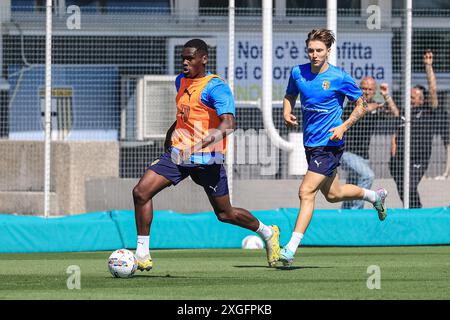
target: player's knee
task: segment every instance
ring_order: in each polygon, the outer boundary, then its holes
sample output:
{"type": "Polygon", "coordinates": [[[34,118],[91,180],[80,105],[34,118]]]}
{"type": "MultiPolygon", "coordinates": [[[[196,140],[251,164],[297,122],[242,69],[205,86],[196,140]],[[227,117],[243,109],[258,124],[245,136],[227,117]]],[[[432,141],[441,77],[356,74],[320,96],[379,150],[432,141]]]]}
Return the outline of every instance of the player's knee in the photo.
{"type": "Polygon", "coordinates": [[[134,187],[133,190],[132,195],[133,193],[133,199],[135,203],[144,203],[151,199],[151,197],[138,185],[134,187]]]}
{"type": "Polygon", "coordinates": [[[314,198],[314,192],[308,188],[302,187],[301,187],[299,191],[299,199],[304,201],[307,200],[313,200],[314,198]]]}

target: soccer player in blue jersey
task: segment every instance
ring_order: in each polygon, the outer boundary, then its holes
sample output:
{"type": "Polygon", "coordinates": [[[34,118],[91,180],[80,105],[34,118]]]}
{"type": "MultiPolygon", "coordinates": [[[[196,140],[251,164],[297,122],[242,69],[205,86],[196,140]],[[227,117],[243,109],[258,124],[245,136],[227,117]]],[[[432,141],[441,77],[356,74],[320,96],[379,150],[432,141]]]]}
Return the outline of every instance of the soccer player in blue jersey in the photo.
{"type": "Polygon", "coordinates": [[[291,113],[297,98],[300,94],[303,121],[304,145],[309,168],[299,188],[300,209],[292,236],[288,244],[281,250],[280,260],[285,266],[289,266],[293,263],[295,253],[311,220],[314,208],[316,194],[320,190],[329,202],[335,202],[361,199],[371,202],[377,211],[380,220],[384,220],[386,216],[385,199],[388,193],[383,187],[375,191],[365,189],[349,184],[340,185],[337,173],[337,168],[344,149],[344,133],[367,112],[367,104],[363,97],[362,92],[351,77],[346,72],[327,62],[331,47],[335,41],[333,33],[326,29],[316,29],[309,33],[306,42],[310,63],[294,66],[291,73],[283,104],[285,124],[289,127],[298,127],[297,118],[291,113]],[[356,101],[354,109],[349,118],[343,122],[341,118],[343,111],[343,104],[345,97],[352,101],[356,101]]]}
{"type": "Polygon", "coordinates": [[[266,226],[248,211],[244,209],[233,207],[230,203],[226,173],[223,163],[226,146],[226,136],[235,129],[235,107],[233,95],[229,87],[219,76],[207,72],[206,67],[208,60],[208,47],[202,39],[192,39],[185,44],[182,51],[183,72],[176,78],[175,85],[177,90],[176,103],[177,109],[176,120],[167,132],[165,145],[166,151],[160,158],[153,162],[133,190],[133,196],[135,208],[135,218],[137,230],[137,247],[135,255],[138,261],[138,269],[142,271],[152,269],[153,265],[149,250],[149,242],[150,228],[153,217],[153,197],[168,186],[175,185],[190,176],[194,182],[202,186],[211,204],[218,219],[222,222],[233,224],[253,231],[262,237],[266,244],[267,259],[269,266],[274,267],[279,258],[279,228],[275,226],[266,226]]]}

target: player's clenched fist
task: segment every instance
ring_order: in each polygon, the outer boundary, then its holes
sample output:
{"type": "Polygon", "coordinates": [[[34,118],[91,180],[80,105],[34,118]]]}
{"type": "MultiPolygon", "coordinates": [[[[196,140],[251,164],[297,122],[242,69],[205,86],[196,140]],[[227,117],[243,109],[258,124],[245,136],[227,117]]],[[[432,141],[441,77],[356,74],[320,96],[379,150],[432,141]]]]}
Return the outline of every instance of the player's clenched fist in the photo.
{"type": "Polygon", "coordinates": [[[433,59],[433,54],[431,50],[432,49],[427,49],[424,54],[423,58],[424,60],[424,64],[427,65],[432,65],[433,59]]]}
{"type": "Polygon", "coordinates": [[[346,130],[345,129],[343,125],[341,125],[336,127],[335,127],[329,130],[329,132],[332,132],[332,137],[331,135],[330,140],[334,141],[338,141],[342,140],[344,134],[346,130]]]}
{"type": "Polygon", "coordinates": [[[292,114],[284,114],[284,117],[285,125],[290,128],[297,127],[298,125],[297,118],[292,114]]]}
{"type": "Polygon", "coordinates": [[[380,92],[382,95],[384,97],[388,95],[389,95],[389,85],[386,83],[381,83],[380,86],[380,92]]]}

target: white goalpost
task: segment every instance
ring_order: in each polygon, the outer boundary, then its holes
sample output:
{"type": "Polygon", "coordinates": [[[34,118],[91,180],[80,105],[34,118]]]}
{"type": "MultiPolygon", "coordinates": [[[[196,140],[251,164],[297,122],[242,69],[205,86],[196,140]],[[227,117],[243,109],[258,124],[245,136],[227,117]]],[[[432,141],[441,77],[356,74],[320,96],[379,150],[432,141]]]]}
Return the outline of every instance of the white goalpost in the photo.
{"type": "Polygon", "coordinates": [[[47,219],[49,215],[50,207],[50,190],[51,158],[51,92],[52,72],[51,74],[52,57],[51,53],[52,49],[52,0],[46,0],[46,45],[45,68],[45,148],[44,191],[44,215],[47,219]]]}

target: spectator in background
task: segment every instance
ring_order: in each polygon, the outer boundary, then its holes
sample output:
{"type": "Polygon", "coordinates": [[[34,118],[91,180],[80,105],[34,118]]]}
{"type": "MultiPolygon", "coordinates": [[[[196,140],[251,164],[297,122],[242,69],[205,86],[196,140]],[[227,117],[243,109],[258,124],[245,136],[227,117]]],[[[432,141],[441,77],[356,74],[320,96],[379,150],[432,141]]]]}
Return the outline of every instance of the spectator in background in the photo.
{"type": "Polygon", "coordinates": [[[446,167],[443,174],[435,178],[437,180],[443,180],[447,179],[450,175],[450,118],[448,112],[443,108],[438,108],[436,114],[435,120],[436,126],[435,125],[436,130],[435,134],[440,136],[443,143],[445,149],[446,163],[446,167]]]}
{"type": "MultiPolygon", "coordinates": [[[[366,189],[370,189],[374,179],[374,173],[369,165],[369,148],[371,138],[380,122],[388,117],[399,117],[399,111],[393,99],[389,93],[389,87],[387,83],[380,84],[380,91],[384,99],[384,103],[379,103],[374,100],[377,85],[375,79],[369,76],[361,80],[360,87],[368,104],[368,111],[364,118],[360,119],[346,134],[345,140],[346,146],[346,150],[343,154],[341,161],[342,169],[347,172],[347,184],[354,184],[366,189]]],[[[353,200],[351,201],[343,201],[342,209],[364,209],[364,200],[353,200]]],[[[344,109],[344,119],[348,118],[354,108],[354,103],[350,101],[344,109]]]]}
{"type": "MultiPolygon", "coordinates": [[[[431,154],[435,113],[438,107],[438,103],[436,82],[436,78],[432,67],[433,57],[431,50],[427,50],[424,54],[423,61],[425,67],[429,92],[423,86],[417,85],[411,89],[411,114],[410,157],[410,184],[409,197],[410,201],[409,208],[421,208],[422,206],[418,191],[418,185],[427,170],[431,154]]],[[[391,140],[391,157],[389,165],[390,172],[396,183],[400,198],[404,202],[404,192],[403,188],[404,174],[404,136],[405,118],[403,115],[399,120],[399,124],[391,140]]]]}

